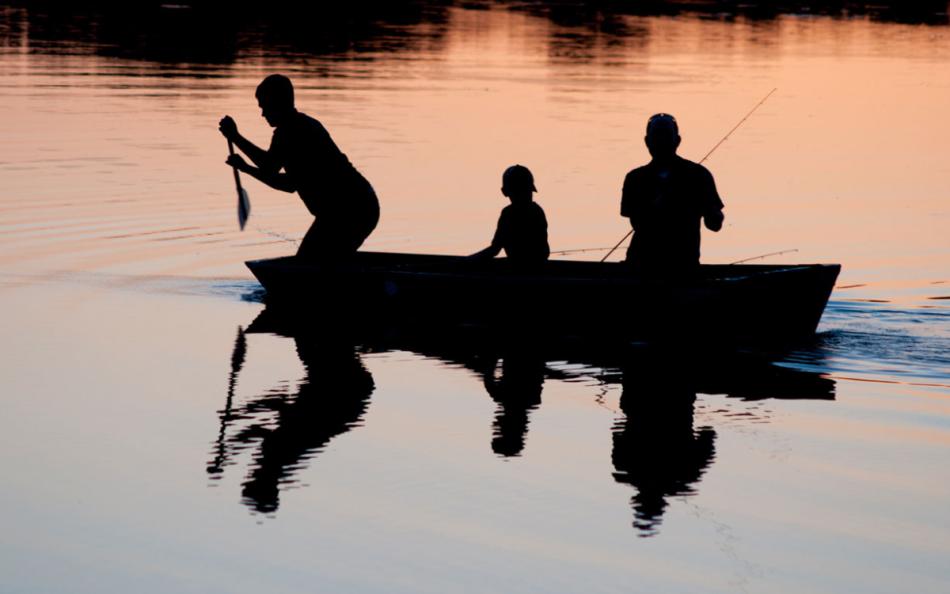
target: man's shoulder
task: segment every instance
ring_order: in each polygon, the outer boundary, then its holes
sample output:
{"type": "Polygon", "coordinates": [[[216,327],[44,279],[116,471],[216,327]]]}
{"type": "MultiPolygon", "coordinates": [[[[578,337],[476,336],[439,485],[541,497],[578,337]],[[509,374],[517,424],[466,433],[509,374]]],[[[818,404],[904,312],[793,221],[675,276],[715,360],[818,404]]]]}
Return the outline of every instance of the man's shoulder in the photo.
{"type": "Polygon", "coordinates": [[[705,178],[711,178],[712,176],[711,172],[703,165],[681,157],[677,157],[677,166],[682,170],[690,175],[705,178]]]}
{"type": "Polygon", "coordinates": [[[646,175],[648,175],[651,170],[650,163],[637,167],[631,170],[626,174],[625,178],[627,180],[640,178],[646,175]]]}

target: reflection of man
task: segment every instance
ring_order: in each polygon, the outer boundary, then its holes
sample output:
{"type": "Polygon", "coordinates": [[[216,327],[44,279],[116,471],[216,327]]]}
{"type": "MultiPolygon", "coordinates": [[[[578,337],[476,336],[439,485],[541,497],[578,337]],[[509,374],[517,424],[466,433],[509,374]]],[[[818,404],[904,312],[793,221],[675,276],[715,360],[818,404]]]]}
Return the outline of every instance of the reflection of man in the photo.
{"type": "Polygon", "coordinates": [[[635,515],[634,526],[641,531],[641,536],[650,536],[656,533],[669,497],[690,494],[714,456],[715,431],[707,426],[695,431],[693,425],[695,392],[682,378],[683,370],[659,361],[648,361],[642,366],[625,369],[620,406],[627,418],[614,429],[612,457],[616,481],[634,486],[638,491],[631,501],[635,515]]]}
{"type": "Polygon", "coordinates": [[[314,259],[332,260],[354,254],[375,227],[379,217],[379,205],[374,190],[340,150],[320,122],[295,108],[293,85],[287,77],[276,74],[264,79],[257,88],[256,96],[264,118],[275,129],[269,149],[265,151],[240,135],[233,119],[227,115],[220,121],[219,130],[254,162],[255,168],[238,155],[231,155],[226,163],[278,190],[298,193],[315,220],[299,247],[298,256],[314,259]]]}
{"type": "Polygon", "coordinates": [[[628,172],[625,179],[622,196],[621,215],[630,219],[634,232],[627,254],[627,261],[638,268],[654,272],[680,272],[698,267],[700,255],[700,218],[711,231],[719,231],[723,223],[722,203],[717,192],[713,178],[705,167],[680,157],[676,153],[681,140],[676,120],[669,114],[656,114],[649,119],[645,141],[652,157],[651,163],[628,172]]]}

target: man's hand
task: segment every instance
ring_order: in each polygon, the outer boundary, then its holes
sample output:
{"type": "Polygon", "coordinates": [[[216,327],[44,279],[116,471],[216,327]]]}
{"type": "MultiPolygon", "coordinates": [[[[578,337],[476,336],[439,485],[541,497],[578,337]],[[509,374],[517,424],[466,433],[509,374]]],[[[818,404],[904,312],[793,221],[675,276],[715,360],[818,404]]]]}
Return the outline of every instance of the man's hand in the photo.
{"type": "Polygon", "coordinates": [[[219,131],[230,141],[235,141],[239,135],[235,121],[229,116],[224,116],[219,123],[219,131]]]}
{"type": "Polygon", "coordinates": [[[720,210],[718,210],[704,215],[704,223],[707,229],[716,232],[718,232],[722,227],[724,219],[724,213],[720,210]]]}
{"type": "Polygon", "coordinates": [[[228,165],[235,168],[240,171],[247,171],[249,167],[248,163],[244,159],[244,158],[237,154],[232,154],[227,158],[226,163],[228,165]]]}

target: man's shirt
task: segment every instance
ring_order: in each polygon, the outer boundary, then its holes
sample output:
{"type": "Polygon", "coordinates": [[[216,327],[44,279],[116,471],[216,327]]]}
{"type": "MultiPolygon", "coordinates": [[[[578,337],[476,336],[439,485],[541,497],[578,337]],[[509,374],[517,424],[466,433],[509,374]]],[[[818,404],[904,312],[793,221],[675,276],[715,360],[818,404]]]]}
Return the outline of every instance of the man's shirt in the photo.
{"type": "Polygon", "coordinates": [[[653,162],[628,173],[625,179],[622,194],[621,215],[630,219],[635,232],[626,256],[632,263],[649,267],[668,266],[698,266],[700,255],[700,223],[702,217],[718,213],[724,206],[717,192],[712,175],[705,167],[677,156],[672,162],[665,177],[660,174],[660,168],[653,162]]]}

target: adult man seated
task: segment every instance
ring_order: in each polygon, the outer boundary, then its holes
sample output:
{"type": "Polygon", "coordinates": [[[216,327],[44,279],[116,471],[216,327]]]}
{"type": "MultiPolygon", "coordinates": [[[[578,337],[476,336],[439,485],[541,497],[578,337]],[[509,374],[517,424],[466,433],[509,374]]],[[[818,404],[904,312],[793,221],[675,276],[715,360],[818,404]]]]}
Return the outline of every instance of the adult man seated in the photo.
{"type": "Polygon", "coordinates": [[[627,252],[627,261],[638,271],[652,275],[671,276],[693,271],[699,266],[700,250],[700,218],[710,231],[719,231],[724,223],[723,204],[717,192],[712,175],[705,167],[680,157],[676,153],[681,141],[674,116],[660,113],[653,116],[648,121],[645,141],[652,158],[651,162],[628,173],[624,181],[621,206],[621,215],[630,219],[634,234],[627,252]]]}

